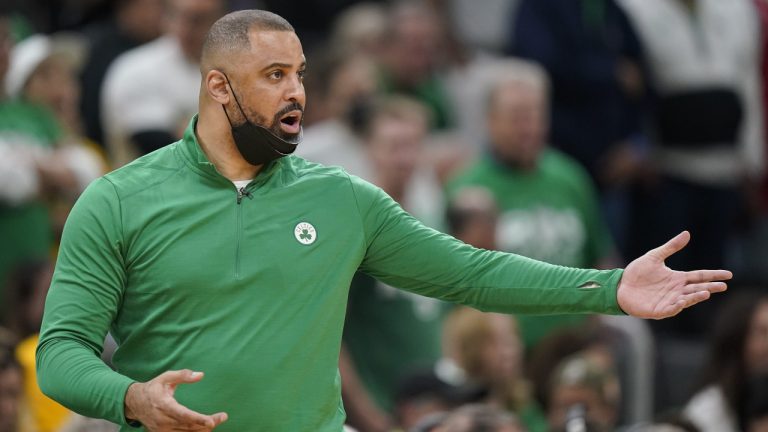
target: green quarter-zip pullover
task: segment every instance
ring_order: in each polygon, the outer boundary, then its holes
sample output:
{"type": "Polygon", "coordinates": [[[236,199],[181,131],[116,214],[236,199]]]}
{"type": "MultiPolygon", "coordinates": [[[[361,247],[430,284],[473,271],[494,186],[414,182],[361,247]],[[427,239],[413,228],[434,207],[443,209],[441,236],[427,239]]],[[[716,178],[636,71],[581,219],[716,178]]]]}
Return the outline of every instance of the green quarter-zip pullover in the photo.
{"type": "Polygon", "coordinates": [[[206,372],[202,382],[179,386],[175,396],[180,403],[200,413],[227,412],[230,418],[216,431],[341,431],[344,418],[337,365],[349,284],[358,268],[390,285],[414,292],[491,311],[530,313],[590,312],[620,313],[615,294],[622,270],[596,271],[553,266],[510,254],[476,249],[418,223],[380,189],[337,168],[324,167],[291,155],[273,162],[241,191],[216,171],[196,142],[194,117],[183,138],[95,181],[80,197],[66,223],[54,277],[47,300],[37,358],[39,385],[48,395],[78,412],[124,424],[124,395],[131,382],[149,380],[166,371],[186,368],[206,372]],[[114,372],[98,358],[106,331],[111,331],[119,346],[113,358],[114,372]]]}

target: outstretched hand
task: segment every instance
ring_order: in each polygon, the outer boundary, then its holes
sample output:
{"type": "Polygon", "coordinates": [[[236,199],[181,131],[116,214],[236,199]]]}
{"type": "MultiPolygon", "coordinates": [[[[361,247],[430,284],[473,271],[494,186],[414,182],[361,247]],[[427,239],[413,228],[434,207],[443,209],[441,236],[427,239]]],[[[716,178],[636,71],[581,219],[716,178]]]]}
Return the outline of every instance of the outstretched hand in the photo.
{"type": "Polygon", "coordinates": [[[206,415],[193,411],[177,402],[174,397],[176,387],[181,384],[198,382],[203,376],[203,372],[194,372],[186,369],[177,371],[168,371],[145,383],[134,383],[129,387],[125,397],[125,415],[127,419],[140,421],[147,431],[153,432],[176,431],[180,430],[191,431],[210,431],[228,419],[226,413],[218,413],[211,415],[206,415]]]}
{"type": "Polygon", "coordinates": [[[726,270],[698,270],[686,272],[673,270],[666,266],[664,261],[687,245],[691,235],[685,230],[663,245],[648,252],[630,263],[626,268],[618,287],[617,296],[618,305],[627,314],[641,318],[661,319],[673,316],[686,308],[708,299],[712,293],[725,291],[727,287],[723,281],[731,279],[732,273],[726,270]]]}

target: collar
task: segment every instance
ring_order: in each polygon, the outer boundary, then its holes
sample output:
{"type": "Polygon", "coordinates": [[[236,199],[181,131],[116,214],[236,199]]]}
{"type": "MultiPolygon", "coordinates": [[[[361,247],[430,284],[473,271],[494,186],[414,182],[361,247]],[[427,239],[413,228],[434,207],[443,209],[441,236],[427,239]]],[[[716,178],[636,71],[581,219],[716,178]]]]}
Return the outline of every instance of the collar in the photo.
{"type": "MultiPolygon", "coordinates": [[[[219,173],[214,164],[210,162],[206,155],[200,146],[195,132],[199,114],[195,114],[190,120],[179,143],[180,154],[185,163],[194,171],[206,177],[220,181],[226,182],[226,184],[231,186],[232,182],[219,173]]],[[[285,164],[284,157],[272,161],[262,168],[248,187],[265,183],[274,176],[285,164]]]]}

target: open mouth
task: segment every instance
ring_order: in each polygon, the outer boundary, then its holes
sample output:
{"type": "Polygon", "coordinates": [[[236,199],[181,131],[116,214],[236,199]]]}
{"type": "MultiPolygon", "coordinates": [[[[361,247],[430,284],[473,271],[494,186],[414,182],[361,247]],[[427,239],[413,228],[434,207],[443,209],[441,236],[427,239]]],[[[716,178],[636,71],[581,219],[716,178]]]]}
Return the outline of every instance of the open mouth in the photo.
{"type": "Polygon", "coordinates": [[[301,123],[301,111],[292,111],[280,118],[280,126],[282,130],[288,133],[298,133],[300,129],[301,123]]]}

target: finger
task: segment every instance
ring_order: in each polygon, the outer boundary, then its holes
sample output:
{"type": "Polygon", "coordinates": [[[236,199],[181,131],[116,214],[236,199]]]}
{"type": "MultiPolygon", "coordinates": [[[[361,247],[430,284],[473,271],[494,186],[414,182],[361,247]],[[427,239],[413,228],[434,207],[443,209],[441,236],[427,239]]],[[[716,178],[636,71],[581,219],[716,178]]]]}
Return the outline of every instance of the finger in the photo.
{"type": "Polygon", "coordinates": [[[228,414],[224,412],[219,412],[221,413],[216,413],[211,415],[212,418],[214,422],[214,427],[218,426],[228,420],[228,414]]]}
{"type": "Polygon", "coordinates": [[[701,291],[707,291],[710,293],[716,293],[725,291],[727,289],[727,285],[723,282],[707,282],[703,283],[690,284],[686,285],[685,290],[686,294],[694,293],[701,291]]]}
{"type": "Polygon", "coordinates": [[[194,411],[180,404],[177,401],[173,400],[164,409],[165,414],[176,421],[178,426],[190,427],[192,426],[199,427],[212,428],[217,425],[212,417],[194,411]]]}
{"type": "Polygon", "coordinates": [[[710,292],[706,290],[698,291],[680,296],[680,297],[676,303],[675,306],[679,308],[675,314],[679,313],[682,310],[689,307],[706,300],[710,298],[710,292]]]}
{"type": "Polygon", "coordinates": [[[725,270],[698,270],[686,272],[686,281],[689,283],[699,283],[713,281],[721,281],[728,280],[732,278],[732,272],[725,270]]]}
{"type": "Polygon", "coordinates": [[[181,370],[173,371],[168,371],[158,376],[158,380],[164,384],[170,384],[174,386],[179,384],[186,383],[192,383],[200,381],[203,377],[203,372],[188,370],[190,369],[185,369],[181,370]]]}
{"type": "Polygon", "coordinates": [[[683,231],[663,245],[651,250],[649,253],[662,260],[666,259],[670,256],[684,248],[688,243],[690,239],[690,233],[687,231],[683,231]]]}

